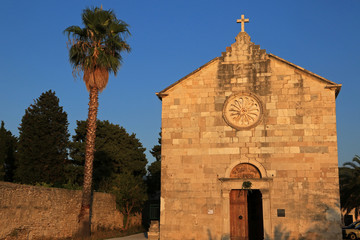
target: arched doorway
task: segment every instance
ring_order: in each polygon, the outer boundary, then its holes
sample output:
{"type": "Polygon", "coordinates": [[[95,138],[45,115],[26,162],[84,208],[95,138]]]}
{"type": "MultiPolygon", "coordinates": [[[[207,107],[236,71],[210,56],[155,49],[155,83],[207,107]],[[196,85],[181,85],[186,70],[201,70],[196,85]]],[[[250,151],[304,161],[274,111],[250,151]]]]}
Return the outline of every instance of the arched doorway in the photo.
{"type": "Polygon", "coordinates": [[[230,173],[230,178],[237,178],[248,179],[261,178],[261,174],[259,170],[253,165],[248,163],[240,163],[233,168],[230,173]]]}
{"type": "Polygon", "coordinates": [[[230,178],[245,180],[241,189],[231,189],[230,194],[230,240],[261,240],[264,238],[263,225],[262,195],[259,189],[251,189],[248,183],[251,183],[251,179],[257,179],[261,178],[261,173],[254,165],[246,163],[242,163],[235,166],[230,173],[230,178]]]}

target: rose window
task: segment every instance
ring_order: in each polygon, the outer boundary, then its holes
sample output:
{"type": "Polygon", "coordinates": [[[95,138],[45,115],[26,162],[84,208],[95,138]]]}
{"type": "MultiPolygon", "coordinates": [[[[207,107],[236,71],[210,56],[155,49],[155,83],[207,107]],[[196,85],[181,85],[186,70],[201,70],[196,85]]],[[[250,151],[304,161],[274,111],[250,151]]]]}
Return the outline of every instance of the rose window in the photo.
{"type": "Polygon", "coordinates": [[[255,96],[251,94],[237,94],[231,96],[226,100],[223,111],[223,115],[226,122],[231,126],[239,130],[249,128],[257,124],[260,120],[262,112],[262,107],[259,99],[255,96]]]}

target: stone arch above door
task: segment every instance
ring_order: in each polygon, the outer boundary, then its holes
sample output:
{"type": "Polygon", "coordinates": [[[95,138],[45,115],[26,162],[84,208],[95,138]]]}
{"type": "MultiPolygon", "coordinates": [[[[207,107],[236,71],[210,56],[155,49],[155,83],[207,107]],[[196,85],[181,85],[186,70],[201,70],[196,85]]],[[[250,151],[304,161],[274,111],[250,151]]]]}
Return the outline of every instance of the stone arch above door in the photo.
{"type": "Polygon", "coordinates": [[[248,176],[250,175],[244,177],[238,176],[240,177],[234,177],[234,173],[237,169],[237,168],[241,170],[242,167],[248,168],[248,170],[251,170],[251,168],[258,170],[258,171],[260,174],[260,176],[258,177],[254,174],[255,177],[254,178],[267,178],[267,172],[265,168],[264,168],[262,164],[255,160],[239,160],[230,165],[226,170],[225,174],[225,178],[253,178],[253,177],[248,176]],[[243,166],[240,164],[244,164],[243,166]]]}
{"type": "Polygon", "coordinates": [[[230,173],[230,178],[237,178],[248,179],[248,178],[252,179],[261,178],[261,174],[259,170],[253,165],[248,163],[240,163],[233,168],[230,173]]]}

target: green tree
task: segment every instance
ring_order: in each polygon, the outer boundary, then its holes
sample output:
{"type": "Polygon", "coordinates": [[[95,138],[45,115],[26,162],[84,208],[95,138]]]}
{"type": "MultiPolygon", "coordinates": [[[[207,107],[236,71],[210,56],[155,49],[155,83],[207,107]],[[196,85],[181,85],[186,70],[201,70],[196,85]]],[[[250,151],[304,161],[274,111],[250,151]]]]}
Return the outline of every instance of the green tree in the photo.
{"type": "Polygon", "coordinates": [[[339,168],[340,190],[341,208],[349,212],[353,209],[355,209],[355,219],[358,216],[360,208],[360,157],[356,154],[351,162],[344,163],[343,167],[339,168]]]}
{"type": "Polygon", "coordinates": [[[158,139],[158,144],[153,147],[151,151],[150,149],[150,152],[152,155],[156,160],[157,161],[161,161],[161,131],[159,134],[160,137],[158,139]]]}
{"type": "MultiPolygon", "coordinates": [[[[95,143],[96,151],[94,157],[94,190],[104,190],[108,189],[106,186],[113,175],[119,174],[128,173],[137,177],[142,177],[147,173],[145,168],[147,161],[144,151],[146,150],[141,143],[134,133],[132,134],[127,133],[125,129],[117,124],[113,124],[108,121],[101,121],[97,120],[97,135],[95,143]]],[[[75,164],[83,166],[85,161],[86,129],[87,124],[86,121],[77,121],[77,125],[70,150],[70,155],[75,164]]]]}
{"type": "Polygon", "coordinates": [[[106,87],[108,81],[109,73],[113,72],[115,76],[121,64],[122,57],[120,53],[123,51],[130,51],[130,47],[126,42],[124,38],[130,34],[126,23],[118,19],[113,11],[95,7],[91,9],[87,8],[82,12],[82,21],[85,27],[73,26],[68,27],[64,32],[68,35],[70,45],[69,54],[69,59],[76,73],[83,72],[83,79],[90,94],[88,117],[84,175],[82,203],[79,216],[80,232],[82,236],[90,236],[91,227],[90,216],[91,192],[92,180],[93,162],[95,149],[96,123],[98,107],[98,93],[106,87]]]}
{"type": "Polygon", "coordinates": [[[148,165],[148,170],[149,174],[147,178],[148,190],[149,194],[151,195],[155,195],[160,191],[161,187],[161,132],[159,133],[160,137],[158,139],[158,145],[155,145],[150,152],[152,155],[156,160],[149,167],[148,165]]]}
{"type": "Polygon", "coordinates": [[[14,171],[15,167],[15,155],[16,151],[17,139],[15,136],[13,136],[11,132],[5,129],[4,125],[5,125],[3,121],[1,121],[0,134],[0,180],[3,181],[7,181],[12,182],[13,180],[14,171]]]}
{"type": "Polygon", "coordinates": [[[19,128],[19,136],[18,153],[17,168],[15,174],[15,180],[21,183],[30,184],[43,183],[52,184],[58,186],[64,183],[64,165],[67,159],[68,137],[69,139],[67,114],[59,104],[59,100],[53,91],[49,90],[41,95],[38,99],[34,100],[34,104],[31,104],[26,110],[19,128]]]}
{"type": "Polygon", "coordinates": [[[108,191],[116,196],[116,201],[118,209],[123,213],[124,217],[124,230],[128,230],[129,224],[130,216],[137,212],[141,212],[143,205],[147,199],[146,188],[145,184],[143,180],[140,176],[135,176],[129,173],[123,173],[119,174],[115,174],[111,181],[111,185],[108,191]]]}

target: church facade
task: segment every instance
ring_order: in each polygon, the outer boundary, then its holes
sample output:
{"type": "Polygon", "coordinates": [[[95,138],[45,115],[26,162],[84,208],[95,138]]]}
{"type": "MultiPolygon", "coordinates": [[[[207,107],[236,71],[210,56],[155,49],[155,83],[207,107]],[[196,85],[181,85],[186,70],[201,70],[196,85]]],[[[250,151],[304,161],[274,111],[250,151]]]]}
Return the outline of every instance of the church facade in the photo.
{"type": "Polygon", "coordinates": [[[236,37],[235,42],[221,55],[168,87],[157,94],[162,101],[162,144],[160,236],[161,240],[255,239],[280,239],[288,235],[296,239],[341,239],[338,172],[337,142],[335,100],[342,86],[267,52],[252,42],[249,35],[244,31],[244,23],[248,19],[241,18],[242,30],[236,37]]]}

